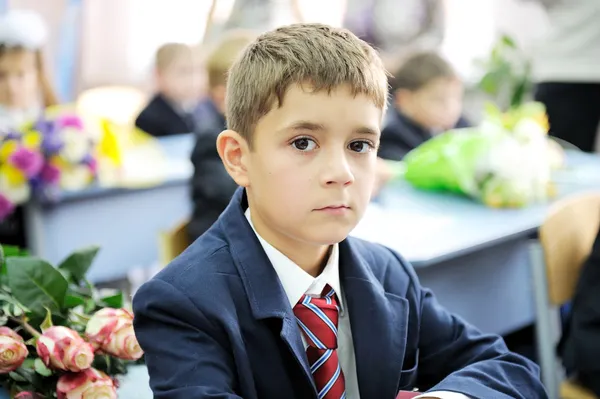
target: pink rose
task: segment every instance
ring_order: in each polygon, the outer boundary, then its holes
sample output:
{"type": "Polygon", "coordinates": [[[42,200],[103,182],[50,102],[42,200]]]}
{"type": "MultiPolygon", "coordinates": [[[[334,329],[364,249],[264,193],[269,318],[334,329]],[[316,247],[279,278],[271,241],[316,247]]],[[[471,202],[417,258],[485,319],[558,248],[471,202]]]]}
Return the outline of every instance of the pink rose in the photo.
{"type": "Polygon", "coordinates": [[[0,374],[8,373],[20,367],[21,365],[28,355],[28,351],[21,336],[8,327],[0,327],[0,374]]]}
{"type": "Polygon", "coordinates": [[[66,374],[60,377],[57,384],[57,395],[58,399],[117,399],[116,387],[115,387],[112,379],[105,374],[93,368],[90,368],[75,374],[66,374]]]}
{"type": "Polygon", "coordinates": [[[37,353],[47,367],[68,371],[77,372],[84,370],[90,367],[94,359],[93,347],[88,343],[76,332],[68,328],[60,326],[49,327],[38,339],[37,344],[37,353]]]}
{"type": "Polygon", "coordinates": [[[95,313],[86,326],[86,335],[93,346],[108,354],[124,360],[137,360],[144,354],[135,336],[133,325],[133,315],[125,309],[104,308],[95,313]]]}

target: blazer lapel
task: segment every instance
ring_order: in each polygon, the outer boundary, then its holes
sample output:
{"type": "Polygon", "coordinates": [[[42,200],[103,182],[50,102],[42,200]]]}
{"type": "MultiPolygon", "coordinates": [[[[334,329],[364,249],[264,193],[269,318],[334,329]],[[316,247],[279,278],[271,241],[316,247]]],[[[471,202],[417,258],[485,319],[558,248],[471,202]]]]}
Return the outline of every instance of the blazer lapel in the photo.
{"type": "Polygon", "coordinates": [[[313,387],[316,397],[316,389],[297,323],[287,297],[277,275],[254,232],[248,223],[244,213],[247,208],[247,201],[244,189],[238,188],[232,200],[218,221],[228,240],[231,251],[241,276],[244,287],[248,297],[253,316],[258,320],[277,318],[282,320],[282,326],[280,336],[293,354],[303,371],[308,383],[313,387]]]}
{"type": "Polygon", "coordinates": [[[361,398],[394,398],[398,391],[400,373],[405,352],[408,323],[408,301],[404,298],[385,292],[350,239],[340,243],[340,276],[350,318],[357,370],[357,376],[361,398]]]}

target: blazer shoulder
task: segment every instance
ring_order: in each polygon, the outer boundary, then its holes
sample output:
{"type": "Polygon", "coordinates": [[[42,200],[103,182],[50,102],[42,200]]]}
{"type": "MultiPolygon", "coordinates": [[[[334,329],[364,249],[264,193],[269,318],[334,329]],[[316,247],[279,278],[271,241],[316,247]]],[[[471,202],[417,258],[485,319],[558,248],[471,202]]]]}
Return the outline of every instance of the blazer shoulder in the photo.
{"type": "Polygon", "coordinates": [[[240,278],[234,263],[228,244],[216,237],[205,234],[199,238],[155,276],[152,278],[164,281],[188,296],[198,298],[206,295],[211,296],[218,292],[225,292],[228,288],[228,280],[232,278],[240,278]]]}

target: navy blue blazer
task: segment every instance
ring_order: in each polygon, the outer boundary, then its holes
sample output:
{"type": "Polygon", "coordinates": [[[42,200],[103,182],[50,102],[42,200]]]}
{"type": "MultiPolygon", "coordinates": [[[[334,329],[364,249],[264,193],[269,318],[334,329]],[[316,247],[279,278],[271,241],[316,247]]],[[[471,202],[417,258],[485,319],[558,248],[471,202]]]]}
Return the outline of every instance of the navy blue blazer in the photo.
{"type": "Polygon", "coordinates": [[[156,137],[163,137],[177,134],[190,133],[195,130],[195,122],[193,114],[185,115],[176,111],[165,97],[159,93],[154,96],[148,104],[141,112],[135,120],[135,126],[140,129],[149,134],[156,137]]]}
{"type": "MultiPolygon", "coordinates": [[[[248,399],[308,399],[317,397],[297,322],[276,273],[244,215],[247,204],[244,190],[238,189],[227,208],[212,227],[168,266],[138,290],[133,301],[135,333],[144,351],[155,399],[243,398],[248,399]]],[[[349,237],[340,244],[340,281],[343,286],[351,322],[360,394],[363,399],[394,399],[398,391],[412,388],[457,391],[478,399],[547,398],[538,376],[538,366],[508,350],[500,337],[481,333],[440,306],[430,291],[421,287],[412,267],[396,253],[382,246],[349,237]]]]}

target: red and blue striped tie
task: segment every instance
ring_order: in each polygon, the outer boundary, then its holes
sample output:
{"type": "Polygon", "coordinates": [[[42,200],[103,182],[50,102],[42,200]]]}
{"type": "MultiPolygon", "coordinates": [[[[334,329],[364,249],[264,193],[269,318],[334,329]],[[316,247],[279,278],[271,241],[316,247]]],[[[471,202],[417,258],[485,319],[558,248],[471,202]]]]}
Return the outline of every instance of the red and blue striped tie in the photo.
{"type": "Polygon", "coordinates": [[[308,345],[306,352],[317,390],[319,399],[341,399],[346,397],[344,378],[338,358],[337,349],[337,333],[339,310],[335,293],[328,284],[320,297],[303,296],[294,308],[294,312],[299,325],[308,345]]]}

